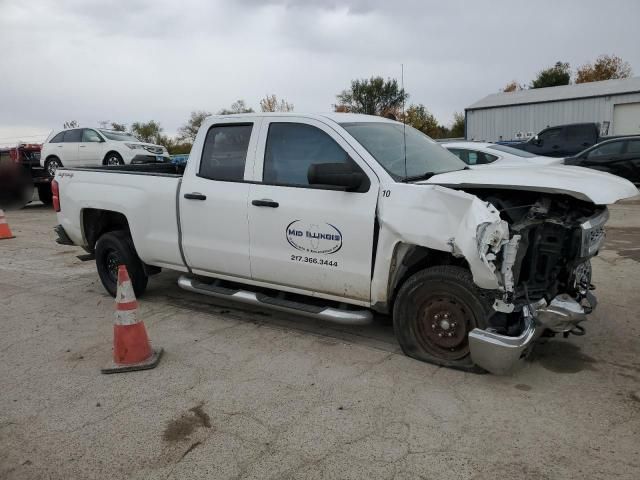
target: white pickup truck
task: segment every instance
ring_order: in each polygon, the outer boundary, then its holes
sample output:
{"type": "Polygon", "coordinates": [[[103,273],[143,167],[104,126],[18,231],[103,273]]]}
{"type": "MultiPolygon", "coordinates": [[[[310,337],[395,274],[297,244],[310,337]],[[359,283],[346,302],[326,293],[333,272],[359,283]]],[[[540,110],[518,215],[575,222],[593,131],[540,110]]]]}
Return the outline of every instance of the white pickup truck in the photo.
{"type": "Polygon", "coordinates": [[[58,169],[53,188],[60,243],[78,245],[94,253],[101,282],[109,293],[115,295],[117,264],[126,263],[137,295],[144,293],[149,276],[164,268],[184,272],[177,285],[189,291],[344,323],[361,324],[371,320],[373,311],[392,314],[396,336],[404,352],[414,358],[456,368],[504,373],[512,370],[542,333],[584,333],[581,324],[594,307],[590,261],[603,243],[608,204],[637,194],[636,188],[626,180],[600,172],[565,166],[469,169],[459,159],[420,132],[388,119],[354,114],[301,115],[269,113],[210,117],[201,127],[184,170],[169,164],[58,169]]]}

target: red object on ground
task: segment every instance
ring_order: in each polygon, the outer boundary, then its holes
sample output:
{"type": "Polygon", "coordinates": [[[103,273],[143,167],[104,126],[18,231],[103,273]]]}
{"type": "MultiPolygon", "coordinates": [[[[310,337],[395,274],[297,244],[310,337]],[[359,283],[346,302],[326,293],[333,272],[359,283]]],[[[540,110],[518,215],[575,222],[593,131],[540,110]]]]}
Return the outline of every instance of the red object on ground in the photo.
{"type": "Polygon", "coordinates": [[[0,209],[0,240],[4,239],[8,239],[15,238],[15,237],[12,233],[8,224],[6,218],[2,209],[0,209]]]}
{"type": "Polygon", "coordinates": [[[137,316],[138,303],[125,265],[118,265],[118,281],[116,299],[116,309],[114,325],[113,366],[100,370],[104,373],[114,373],[154,368],[158,363],[163,352],[162,349],[155,350],[151,347],[144,323],[137,316]]]}

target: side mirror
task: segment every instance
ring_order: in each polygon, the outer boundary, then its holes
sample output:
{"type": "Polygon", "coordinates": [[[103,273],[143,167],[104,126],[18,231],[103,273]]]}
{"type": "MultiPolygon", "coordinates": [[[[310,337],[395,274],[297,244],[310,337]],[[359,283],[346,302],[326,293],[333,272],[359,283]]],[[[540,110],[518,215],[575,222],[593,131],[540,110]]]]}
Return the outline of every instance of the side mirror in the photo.
{"type": "Polygon", "coordinates": [[[354,171],[353,167],[347,163],[325,163],[321,164],[313,164],[309,166],[307,177],[309,184],[314,185],[326,185],[330,186],[341,187],[348,191],[356,190],[361,187],[364,182],[366,177],[362,172],[354,171]]]}

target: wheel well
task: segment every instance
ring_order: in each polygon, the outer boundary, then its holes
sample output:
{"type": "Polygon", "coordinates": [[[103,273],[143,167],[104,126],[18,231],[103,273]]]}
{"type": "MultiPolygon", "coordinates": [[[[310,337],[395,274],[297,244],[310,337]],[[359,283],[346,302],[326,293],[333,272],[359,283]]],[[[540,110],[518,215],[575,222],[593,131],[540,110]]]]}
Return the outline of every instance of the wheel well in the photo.
{"type": "Polygon", "coordinates": [[[395,267],[392,272],[389,284],[388,305],[389,311],[392,311],[394,302],[399,289],[407,279],[419,271],[430,267],[442,265],[454,265],[469,269],[467,261],[462,257],[456,257],[451,253],[433,249],[423,246],[400,244],[395,250],[392,263],[395,267]]]}
{"type": "Polygon", "coordinates": [[[45,159],[45,163],[53,159],[56,159],[61,162],[61,161],[57,155],[50,155],[45,159]]]}
{"type": "Polygon", "coordinates": [[[114,150],[109,150],[105,155],[103,159],[103,164],[106,164],[106,161],[109,155],[114,154],[115,154],[122,159],[122,155],[118,152],[114,150]]]}
{"type": "Polygon", "coordinates": [[[130,232],[130,228],[126,217],[121,213],[113,211],[96,209],[84,209],[82,215],[82,224],[85,240],[89,249],[93,251],[97,240],[105,233],[117,230],[125,230],[130,232]]]}

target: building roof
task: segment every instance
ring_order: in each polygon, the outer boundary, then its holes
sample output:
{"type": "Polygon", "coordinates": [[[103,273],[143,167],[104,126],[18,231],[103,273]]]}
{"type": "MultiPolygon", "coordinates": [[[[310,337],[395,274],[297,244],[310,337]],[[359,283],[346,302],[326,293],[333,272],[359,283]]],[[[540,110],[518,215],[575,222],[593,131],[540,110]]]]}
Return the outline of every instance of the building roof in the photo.
{"type": "Polygon", "coordinates": [[[466,110],[471,110],[500,107],[525,104],[551,102],[574,99],[615,95],[640,92],[640,76],[631,78],[610,80],[562,86],[550,87],[509,92],[502,92],[489,95],[469,106],[466,110]]]}

